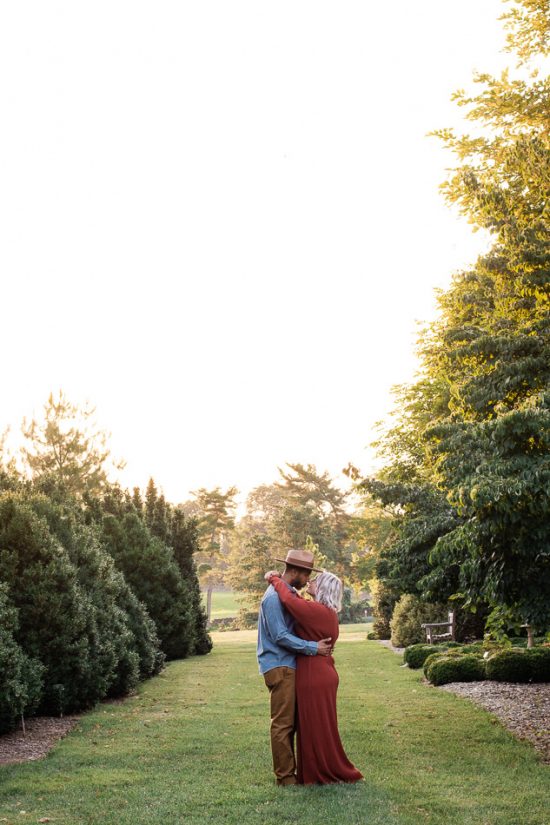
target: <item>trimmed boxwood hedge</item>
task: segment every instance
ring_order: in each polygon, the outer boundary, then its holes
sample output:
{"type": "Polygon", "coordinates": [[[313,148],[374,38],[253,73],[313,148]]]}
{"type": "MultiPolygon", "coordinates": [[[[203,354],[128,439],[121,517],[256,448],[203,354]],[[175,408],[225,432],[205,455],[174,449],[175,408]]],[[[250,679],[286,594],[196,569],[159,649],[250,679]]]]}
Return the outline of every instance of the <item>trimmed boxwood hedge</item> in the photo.
{"type": "Polygon", "coordinates": [[[486,663],[487,678],[496,681],[518,682],[522,683],[529,682],[543,682],[550,681],[550,648],[542,647],[530,648],[532,649],[513,648],[500,651],[491,656],[486,663]]]}
{"type": "Polygon", "coordinates": [[[437,645],[433,645],[420,643],[408,646],[403,653],[403,661],[412,669],[416,669],[421,668],[428,657],[433,654],[442,652],[447,650],[448,646],[443,644],[437,645]]]}
{"type": "Polygon", "coordinates": [[[421,643],[408,646],[405,650],[403,656],[403,661],[412,669],[417,669],[423,666],[428,657],[435,653],[440,653],[449,650],[456,650],[460,653],[483,653],[483,642],[477,642],[463,645],[457,642],[450,641],[445,643],[435,644],[431,644],[421,643]]]}
{"type": "MultiPolygon", "coordinates": [[[[465,655],[461,649],[454,649],[450,650],[446,650],[439,652],[435,652],[428,656],[424,663],[423,668],[424,675],[428,678],[428,671],[432,663],[443,657],[450,658],[457,658],[465,655]]],[[[479,659],[483,657],[481,651],[477,654],[473,653],[469,655],[477,655],[479,659]]]]}
{"type": "MultiPolygon", "coordinates": [[[[440,651],[434,650],[425,658],[423,667],[426,678],[436,686],[453,681],[475,681],[485,679],[518,683],[550,681],[550,647],[536,647],[531,649],[511,648],[500,650],[485,661],[482,656],[483,651],[481,643],[454,649],[440,651]]],[[[413,658],[422,656],[424,651],[417,650],[409,654],[413,658]]]]}
{"type": "Polygon", "coordinates": [[[436,686],[454,682],[480,681],[486,679],[486,674],[485,663],[483,658],[474,654],[453,655],[451,653],[429,657],[431,661],[426,669],[426,675],[430,682],[436,686]]]}

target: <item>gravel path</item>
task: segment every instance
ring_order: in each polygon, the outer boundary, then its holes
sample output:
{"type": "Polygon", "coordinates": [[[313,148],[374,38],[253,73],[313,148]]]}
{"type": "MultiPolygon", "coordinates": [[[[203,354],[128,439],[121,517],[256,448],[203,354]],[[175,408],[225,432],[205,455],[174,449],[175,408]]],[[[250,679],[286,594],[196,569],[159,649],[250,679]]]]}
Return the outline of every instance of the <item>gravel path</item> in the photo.
{"type": "Polygon", "coordinates": [[[541,754],[544,762],[550,764],[550,683],[524,684],[488,681],[466,683],[456,682],[441,686],[441,689],[469,699],[495,715],[507,729],[519,738],[529,740],[541,754]]]}

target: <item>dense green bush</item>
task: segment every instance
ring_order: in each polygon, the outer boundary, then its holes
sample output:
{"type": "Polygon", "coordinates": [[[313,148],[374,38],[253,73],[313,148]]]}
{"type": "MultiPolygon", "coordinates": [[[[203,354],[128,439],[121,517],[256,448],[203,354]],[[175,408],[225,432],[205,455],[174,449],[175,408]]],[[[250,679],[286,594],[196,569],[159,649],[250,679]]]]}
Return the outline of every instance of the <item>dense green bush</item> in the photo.
{"type": "Polygon", "coordinates": [[[483,654],[484,648],[484,643],[480,641],[481,642],[474,642],[460,646],[460,650],[465,653],[470,653],[483,654]]]}
{"type": "Polygon", "coordinates": [[[122,576],[116,569],[112,558],[100,543],[97,528],[83,524],[73,506],[68,503],[57,504],[42,496],[32,498],[30,502],[34,509],[47,520],[50,530],[61,542],[76,570],[78,584],[86,596],[89,606],[90,647],[89,652],[91,677],[86,681],[90,696],[84,703],[91,704],[107,695],[113,696],[128,693],[136,687],[140,674],[140,660],[128,615],[121,605],[121,590],[128,587],[122,576]]]}
{"type": "Polygon", "coordinates": [[[444,605],[436,604],[428,604],[411,594],[404,594],[399,600],[395,606],[390,624],[391,628],[391,640],[393,645],[397,647],[406,647],[410,645],[423,642],[425,638],[425,633],[421,626],[424,623],[444,621],[448,615],[448,611],[444,605]]]}
{"type": "Polygon", "coordinates": [[[171,549],[158,538],[154,537],[137,514],[129,512],[121,518],[114,515],[106,515],[103,520],[103,535],[106,546],[125,578],[139,598],[145,605],[156,626],[162,649],[168,659],[184,658],[194,651],[195,639],[194,619],[190,592],[182,577],[171,549]]]}
{"type": "Polygon", "coordinates": [[[496,681],[519,682],[539,682],[550,681],[550,651],[546,648],[537,647],[530,649],[511,648],[499,651],[491,656],[486,663],[487,678],[496,681]]]}
{"type": "Polygon", "coordinates": [[[200,655],[208,654],[212,648],[212,641],[207,629],[207,616],[202,601],[194,554],[199,549],[197,527],[195,520],[185,516],[181,509],[176,507],[173,511],[169,529],[168,542],[173,552],[175,561],[186,585],[190,600],[192,619],[191,623],[193,636],[191,652],[200,655]]]}
{"type": "Polygon", "coordinates": [[[117,597],[117,603],[127,616],[129,629],[132,631],[133,641],[138,657],[140,679],[145,679],[157,674],[162,670],[166,658],[164,653],[161,649],[160,643],[155,624],[149,615],[145,606],[137,597],[125,580],[123,574],[117,571],[120,581],[120,587],[117,597]]]}
{"type": "Polygon", "coordinates": [[[12,730],[19,718],[33,713],[40,701],[42,694],[44,668],[38,660],[29,658],[15,641],[14,634],[18,629],[17,611],[9,605],[7,584],[0,583],[0,734],[12,730]]]}
{"type": "Polygon", "coordinates": [[[532,660],[533,675],[532,678],[533,682],[550,682],[550,647],[544,647],[540,646],[532,649],[528,651],[528,654],[532,660]]]}
{"type": "Polygon", "coordinates": [[[471,654],[449,653],[432,657],[429,664],[425,663],[427,679],[436,686],[454,682],[480,681],[485,679],[485,663],[482,657],[471,654]]]}
{"type": "MultiPolygon", "coordinates": [[[[433,662],[442,658],[442,657],[453,658],[459,657],[463,654],[462,650],[456,648],[451,649],[445,649],[434,652],[425,659],[423,666],[424,677],[428,678],[428,670],[433,662]]],[[[481,658],[481,653],[478,653],[479,657],[481,658]]]]}
{"type": "Polygon", "coordinates": [[[439,653],[447,650],[449,648],[445,645],[432,645],[419,643],[417,644],[409,645],[405,650],[403,654],[403,661],[412,669],[416,669],[421,668],[428,657],[435,653],[439,653]]]}
{"type": "Polygon", "coordinates": [[[373,632],[377,634],[375,637],[381,640],[389,640],[391,636],[391,631],[390,622],[394,608],[398,598],[382,581],[378,580],[372,590],[372,610],[374,619],[373,624],[373,632]]]}
{"type": "Polygon", "coordinates": [[[97,630],[94,613],[89,597],[79,584],[76,570],[67,552],[51,533],[45,520],[40,518],[19,494],[3,493],[0,497],[0,579],[7,583],[9,599],[18,612],[20,624],[14,638],[28,656],[41,662],[45,667],[43,695],[39,709],[46,713],[73,712],[88,706],[103,695],[101,681],[95,681],[93,648],[96,643],[97,630]]]}
{"type": "Polygon", "coordinates": [[[196,523],[157,494],[151,480],[145,508],[138,490],[133,494],[107,482],[101,463],[106,458],[92,452],[84,434],[63,428],[58,421],[74,410],[63,401],[49,401],[48,414],[54,417],[42,430],[34,421],[26,434],[33,442],[33,450],[24,454],[34,476],[31,481],[19,475],[14,465],[3,466],[0,443],[0,733],[13,728],[19,718],[34,712],[53,713],[76,712],[91,706],[104,697],[129,693],[141,679],[159,672],[166,658],[208,652],[213,645],[207,631],[193,554],[198,547],[196,523]],[[57,459],[61,443],[64,462],[61,468],[57,459]]]}

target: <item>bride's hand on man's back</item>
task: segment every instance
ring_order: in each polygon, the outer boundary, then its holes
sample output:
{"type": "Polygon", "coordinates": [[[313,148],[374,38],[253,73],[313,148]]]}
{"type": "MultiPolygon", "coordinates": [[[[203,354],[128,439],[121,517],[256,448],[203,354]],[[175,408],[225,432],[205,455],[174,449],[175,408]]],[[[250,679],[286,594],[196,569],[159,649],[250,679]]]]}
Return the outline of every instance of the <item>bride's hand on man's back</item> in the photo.
{"type": "Polygon", "coordinates": [[[264,580],[268,581],[273,577],[280,577],[281,574],[277,571],[268,571],[264,576],[264,580]]]}

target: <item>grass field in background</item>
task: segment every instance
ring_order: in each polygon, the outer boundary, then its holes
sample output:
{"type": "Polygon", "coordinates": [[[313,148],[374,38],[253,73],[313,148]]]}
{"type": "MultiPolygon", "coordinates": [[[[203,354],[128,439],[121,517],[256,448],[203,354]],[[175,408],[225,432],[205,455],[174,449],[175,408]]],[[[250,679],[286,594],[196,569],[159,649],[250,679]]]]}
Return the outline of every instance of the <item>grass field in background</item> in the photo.
{"type": "MultiPolygon", "coordinates": [[[[211,618],[215,619],[237,617],[241,606],[237,599],[236,593],[231,592],[212,592],[212,603],[211,618]]],[[[206,594],[204,591],[202,598],[203,605],[206,607],[206,594]]]]}
{"type": "MultiPolygon", "coordinates": [[[[212,605],[211,618],[215,619],[236,617],[238,615],[241,605],[238,599],[238,594],[231,592],[212,592],[212,605]]],[[[202,603],[206,608],[206,593],[202,592],[202,603]]]]}
{"type": "Polygon", "coordinates": [[[256,667],[254,631],[214,633],[215,648],[210,655],[173,663],[158,677],[142,685],[138,695],[121,703],[104,704],[82,718],[76,730],[59,743],[45,760],[18,766],[0,767],[0,822],[14,825],[48,818],[56,825],[203,825],[294,825],[502,825],[548,825],[550,802],[550,768],[541,763],[530,745],[517,741],[488,714],[466,700],[421,683],[421,673],[400,667],[400,658],[377,643],[364,641],[364,626],[352,625],[344,627],[334,655],[340,675],[339,704],[340,731],[347,753],[364,774],[367,781],[349,786],[342,785],[277,788],[273,782],[270,756],[268,694],[256,667]]]}

